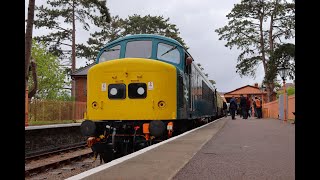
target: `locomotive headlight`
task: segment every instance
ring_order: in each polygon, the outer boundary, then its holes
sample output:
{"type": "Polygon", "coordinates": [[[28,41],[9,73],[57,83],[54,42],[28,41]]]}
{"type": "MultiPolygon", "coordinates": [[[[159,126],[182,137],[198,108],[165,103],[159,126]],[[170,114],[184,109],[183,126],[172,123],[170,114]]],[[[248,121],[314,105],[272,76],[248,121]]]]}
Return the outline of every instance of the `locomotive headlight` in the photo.
{"type": "Polygon", "coordinates": [[[139,87],[137,90],[137,92],[139,95],[143,95],[145,91],[143,87],[139,87]]]}

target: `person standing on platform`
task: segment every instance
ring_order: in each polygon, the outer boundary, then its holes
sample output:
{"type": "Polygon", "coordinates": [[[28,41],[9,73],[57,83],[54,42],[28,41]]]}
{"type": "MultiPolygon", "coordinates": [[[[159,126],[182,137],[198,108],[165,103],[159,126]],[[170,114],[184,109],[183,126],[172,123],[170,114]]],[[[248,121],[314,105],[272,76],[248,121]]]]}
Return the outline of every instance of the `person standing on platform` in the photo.
{"type": "Polygon", "coordinates": [[[251,102],[249,97],[248,95],[246,99],[247,111],[247,117],[251,117],[251,102]]]}
{"type": "Polygon", "coordinates": [[[246,97],[242,96],[244,95],[242,93],[240,96],[240,104],[242,116],[243,119],[247,119],[248,115],[247,117],[247,102],[246,97]]]}
{"type": "Polygon", "coordinates": [[[227,108],[227,103],[225,102],[223,102],[223,110],[226,118],[228,114],[227,110],[228,106],[227,108]]]}
{"type": "Polygon", "coordinates": [[[261,113],[262,109],[261,106],[261,102],[259,98],[256,96],[255,99],[256,108],[257,112],[257,117],[258,119],[262,118],[262,111],[261,113]]]}
{"type": "Polygon", "coordinates": [[[253,112],[252,117],[259,117],[257,116],[257,112],[256,105],[255,98],[252,99],[253,105],[253,112]]]}
{"type": "Polygon", "coordinates": [[[233,95],[230,101],[230,104],[229,109],[231,114],[232,120],[233,120],[237,119],[235,117],[235,112],[237,109],[237,105],[236,100],[233,95]]]}

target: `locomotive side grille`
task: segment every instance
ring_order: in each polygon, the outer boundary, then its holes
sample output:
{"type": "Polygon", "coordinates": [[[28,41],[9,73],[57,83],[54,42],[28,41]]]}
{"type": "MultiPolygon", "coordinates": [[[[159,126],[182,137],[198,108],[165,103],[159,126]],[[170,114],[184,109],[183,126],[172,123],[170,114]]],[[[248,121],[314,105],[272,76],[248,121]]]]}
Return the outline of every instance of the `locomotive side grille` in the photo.
{"type": "Polygon", "coordinates": [[[177,83],[178,87],[176,88],[178,88],[177,92],[178,102],[177,101],[178,108],[183,108],[184,106],[184,100],[183,102],[184,96],[184,87],[182,74],[178,71],[178,79],[177,83]]]}

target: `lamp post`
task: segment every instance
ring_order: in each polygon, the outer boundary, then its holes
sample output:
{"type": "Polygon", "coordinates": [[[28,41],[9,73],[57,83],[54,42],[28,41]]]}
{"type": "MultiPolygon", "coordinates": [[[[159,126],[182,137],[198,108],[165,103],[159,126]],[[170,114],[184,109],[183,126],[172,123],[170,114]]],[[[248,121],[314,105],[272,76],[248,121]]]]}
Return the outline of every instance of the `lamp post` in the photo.
{"type": "Polygon", "coordinates": [[[280,68],[279,69],[279,73],[283,81],[283,88],[284,94],[283,92],[284,98],[284,122],[288,121],[287,120],[287,111],[286,106],[287,108],[286,101],[286,84],[285,79],[286,81],[286,75],[287,77],[289,68],[285,67],[285,65],[284,65],[280,68]]]}

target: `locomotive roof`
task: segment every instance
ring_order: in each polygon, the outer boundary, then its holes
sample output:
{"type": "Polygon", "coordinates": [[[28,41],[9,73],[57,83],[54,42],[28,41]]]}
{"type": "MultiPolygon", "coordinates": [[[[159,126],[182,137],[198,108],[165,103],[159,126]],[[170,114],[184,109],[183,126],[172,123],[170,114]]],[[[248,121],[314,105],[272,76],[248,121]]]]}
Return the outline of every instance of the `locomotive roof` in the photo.
{"type": "Polygon", "coordinates": [[[109,46],[117,43],[124,40],[134,39],[147,38],[152,38],[168,41],[172,43],[174,43],[182,47],[183,47],[179,42],[171,38],[155,34],[136,34],[132,35],[128,35],[117,39],[105,45],[104,48],[107,46],[109,46]]]}

